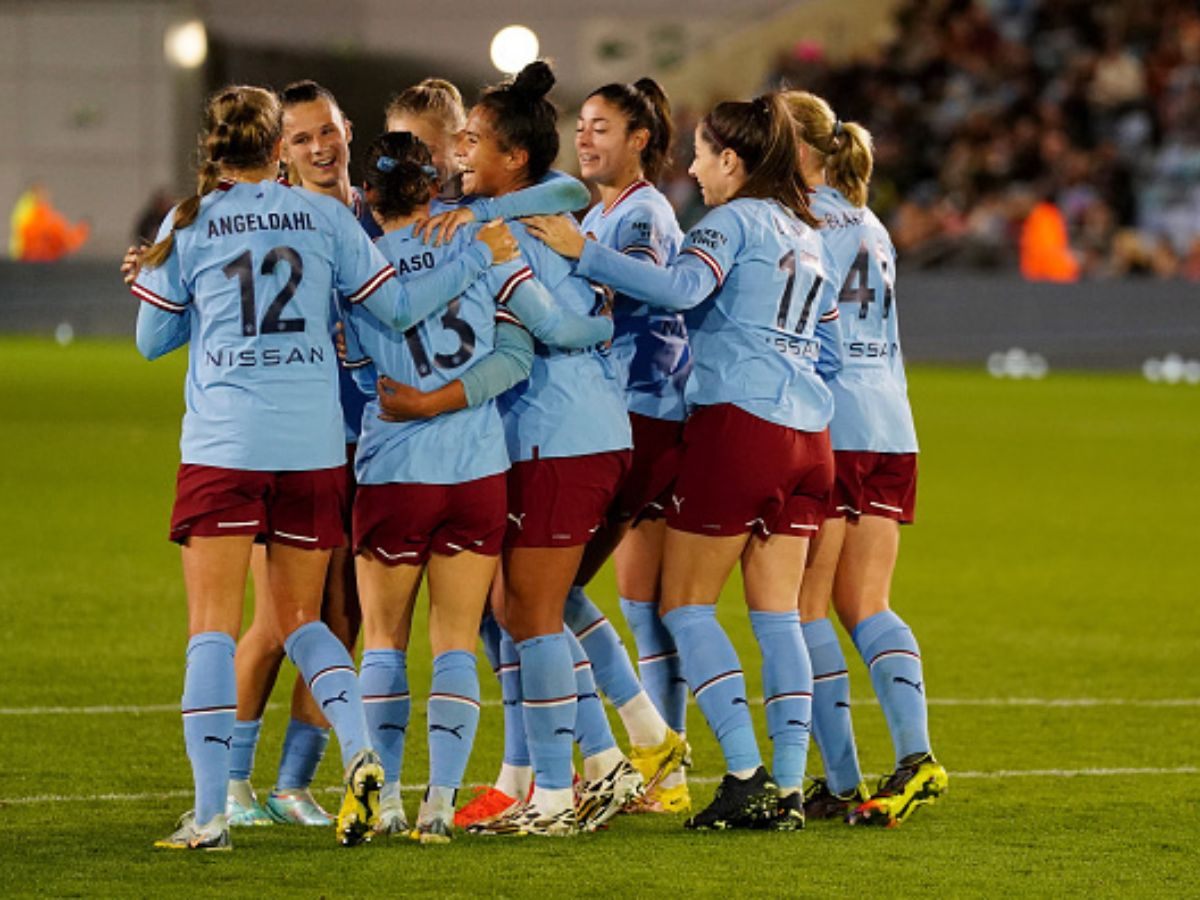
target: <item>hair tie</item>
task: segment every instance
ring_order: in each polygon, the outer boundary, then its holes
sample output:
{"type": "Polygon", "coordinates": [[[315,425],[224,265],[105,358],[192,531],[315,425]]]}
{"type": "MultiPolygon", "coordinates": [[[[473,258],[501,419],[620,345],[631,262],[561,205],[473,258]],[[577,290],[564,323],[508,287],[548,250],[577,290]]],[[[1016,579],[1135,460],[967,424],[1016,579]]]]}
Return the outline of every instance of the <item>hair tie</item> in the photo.
{"type": "Polygon", "coordinates": [[[431,178],[438,178],[438,171],[433,165],[422,165],[420,168],[422,173],[431,178]]]}
{"type": "Polygon", "coordinates": [[[381,155],[375,162],[375,168],[382,173],[389,173],[395,169],[398,164],[397,160],[389,156],[381,155]]]}
{"type": "Polygon", "coordinates": [[[833,126],[832,133],[835,138],[841,136],[843,132],[843,124],[840,119],[836,119],[833,126]]]}

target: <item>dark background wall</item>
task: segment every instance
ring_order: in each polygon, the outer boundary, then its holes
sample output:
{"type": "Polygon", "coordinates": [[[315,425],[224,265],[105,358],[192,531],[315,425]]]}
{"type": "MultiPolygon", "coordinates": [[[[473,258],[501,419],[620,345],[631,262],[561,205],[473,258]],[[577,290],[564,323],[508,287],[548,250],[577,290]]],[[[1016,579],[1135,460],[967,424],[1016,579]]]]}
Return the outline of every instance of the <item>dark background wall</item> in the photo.
{"type": "MultiPolygon", "coordinates": [[[[1200,359],[1200,287],[1184,282],[1130,280],[1064,285],[1031,284],[1014,277],[991,275],[902,272],[898,296],[905,356],[911,362],[983,365],[989,354],[1015,347],[1043,355],[1051,368],[1094,369],[1139,369],[1145,359],[1173,353],[1200,359]]],[[[42,265],[0,262],[0,332],[52,335],[60,324],[69,324],[74,336],[103,335],[132,337],[137,303],[122,285],[115,263],[72,262],[42,265]]]]}

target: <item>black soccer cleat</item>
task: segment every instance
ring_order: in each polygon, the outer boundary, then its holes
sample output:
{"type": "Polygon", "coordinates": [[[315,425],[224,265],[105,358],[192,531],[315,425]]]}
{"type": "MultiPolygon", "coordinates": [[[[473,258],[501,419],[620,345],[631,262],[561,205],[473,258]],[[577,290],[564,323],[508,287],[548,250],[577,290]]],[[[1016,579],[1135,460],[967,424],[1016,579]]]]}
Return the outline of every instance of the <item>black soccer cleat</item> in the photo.
{"type": "Polygon", "coordinates": [[[728,772],[722,779],[709,806],[685,822],[685,828],[696,830],[718,830],[760,828],[769,827],[775,817],[779,803],[778,788],[764,767],[760,766],[748,779],[739,779],[728,772]]]}

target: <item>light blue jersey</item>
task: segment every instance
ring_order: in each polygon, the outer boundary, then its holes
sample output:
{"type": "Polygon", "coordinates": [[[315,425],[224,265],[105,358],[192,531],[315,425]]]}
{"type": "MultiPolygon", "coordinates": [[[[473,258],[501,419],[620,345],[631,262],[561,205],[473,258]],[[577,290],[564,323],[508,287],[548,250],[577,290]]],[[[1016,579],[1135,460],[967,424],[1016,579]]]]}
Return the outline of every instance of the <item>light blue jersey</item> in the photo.
{"type": "Polygon", "coordinates": [[[854,207],[838,190],[822,185],[811,198],[812,211],[822,220],[821,236],[832,254],[841,315],[843,368],[829,384],[835,399],[835,414],[830,426],[833,449],[898,453],[910,453],[918,450],[900,345],[894,282],[896,270],[894,248],[886,230],[870,209],[854,207]]]}
{"type": "MultiPolygon", "coordinates": [[[[570,457],[631,448],[631,432],[621,381],[608,353],[593,348],[569,351],[552,349],[540,343],[529,379],[501,396],[509,453],[513,462],[542,458],[570,457]]],[[[520,223],[508,224],[525,258],[539,281],[564,309],[585,317],[600,306],[600,290],[573,274],[570,264],[528,233],[520,223]]]]}
{"type": "MultiPolygon", "coordinates": [[[[362,387],[372,387],[377,372],[427,392],[456,380],[472,363],[493,350],[494,321],[514,321],[503,304],[509,291],[528,269],[520,259],[491,268],[445,308],[399,334],[359,306],[352,309],[347,319],[348,365],[359,370],[362,387]]],[[[502,420],[494,402],[427,419],[396,423],[381,421],[379,398],[373,395],[366,406],[355,464],[357,481],[364,484],[400,483],[457,484],[506,471],[509,465],[502,420]]],[[[434,270],[456,259],[474,243],[478,225],[460,229],[448,245],[427,245],[408,228],[386,233],[376,244],[404,280],[434,270]]]]}
{"type": "Polygon", "coordinates": [[[689,407],[731,403],[759,418],[798,430],[814,432],[824,429],[833,415],[833,398],[817,369],[819,359],[824,371],[836,370],[840,338],[832,260],[819,234],[775,201],[742,198],[712,209],[687,235],[678,259],[665,269],[649,266],[588,241],[576,268],[580,274],[667,309],[689,309],[686,318],[695,363],[685,391],[689,407]]]}
{"type": "MultiPolygon", "coordinates": [[[[684,317],[680,314],[661,311],[622,293],[615,298],[613,312],[615,331],[611,354],[626,384],[627,401],[630,412],[658,419],[681,421],[685,418],[684,388],[691,369],[691,360],[684,317]]],[[[674,260],[683,237],[669,202],[649,181],[637,180],[620,193],[608,210],[601,203],[594,206],[583,219],[582,230],[604,245],[625,254],[642,256],[661,266],[674,260]]]]}
{"type": "MultiPolygon", "coordinates": [[[[342,405],[346,444],[353,444],[357,442],[361,428],[363,409],[375,390],[364,392],[358,385],[351,374],[343,367],[339,367],[340,389],[340,397],[342,405]]],[[[367,235],[376,240],[383,232],[373,216],[361,188],[353,187],[352,191],[350,209],[367,235]]]]}
{"type": "MultiPolygon", "coordinates": [[[[175,233],[173,251],[163,266],[142,270],[131,290],[139,297],[138,346],[150,358],[191,341],[181,445],[182,462],[256,471],[313,470],[345,463],[344,431],[338,393],[338,366],[330,336],[335,313],[329,298],[333,292],[360,302],[373,295],[388,308],[396,303],[394,271],[370,241],[350,211],[336,200],[269,181],[246,183],[225,182],[202,199],[195,223],[175,233]],[[187,319],[186,335],[179,318],[187,319]]],[[[160,237],[169,231],[173,213],[165,220],[160,237]]]]}

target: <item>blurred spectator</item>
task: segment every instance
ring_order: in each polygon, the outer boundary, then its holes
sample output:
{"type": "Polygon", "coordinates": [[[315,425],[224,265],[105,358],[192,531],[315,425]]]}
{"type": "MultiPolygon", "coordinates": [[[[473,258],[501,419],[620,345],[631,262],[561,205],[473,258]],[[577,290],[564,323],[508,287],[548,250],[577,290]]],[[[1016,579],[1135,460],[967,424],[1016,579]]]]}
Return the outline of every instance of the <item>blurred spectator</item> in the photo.
{"type": "Polygon", "coordinates": [[[150,244],[154,243],[161,224],[174,205],[173,197],[164,189],[158,188],[151,196],[139,214],[134,231],[134,245],[150,244]]]}
{"type": "Polygon", "coordinates": [[[45,186],[35,182],[19,197],[13,209],[10,225],[10,256],[18,261],[35,262],[55,261],[77,250],[86,240],[91,229],[86,220],[73,225],[51,205],[50,195],[45,186]]]}
{"type": "Polygon", "coordinates": [[[1079,278],[1079,265],[1069,246],[1065,220],[1058,208],[1048,200],[1041,200],[1030,212],[1023,223],[1020,234],[1020,269],[1023,276],[1029,280],[1063,282],[1072,282],[1079,278]]]}

